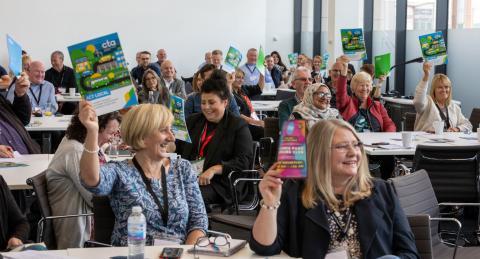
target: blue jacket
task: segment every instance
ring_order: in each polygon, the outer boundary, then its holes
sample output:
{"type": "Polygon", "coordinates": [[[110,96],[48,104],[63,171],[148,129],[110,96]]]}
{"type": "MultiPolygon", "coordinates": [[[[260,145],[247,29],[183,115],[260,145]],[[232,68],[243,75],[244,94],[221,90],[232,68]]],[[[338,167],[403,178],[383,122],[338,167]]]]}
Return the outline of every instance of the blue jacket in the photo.
{"type": "MultiPolygon", "coordinates": [[[[420,258],[416,248],[414,237],[406,217],[394,192],[392,187],[382,180],[375,179],[371,197],[358,201],[354,206],[354,212],[357,218],[360,243],[362,258],[377,258],[384,255],[395,255],[401,258],[420,258]]],[[[255,241],[252,236],[249,244],[251,249],[256,253],[263,256],[277,254],[283,251],[292,257],[315,258],[324,258],[328,251],[330,238],[328,221],[324,202],[319,201],[317,206],[312,209],[305,209],[300,201],[303,188],[303,180],[288,180],[283,186],[281,201],[277,216],[277,238],[271,246],[264,246],[255,241]]]]}

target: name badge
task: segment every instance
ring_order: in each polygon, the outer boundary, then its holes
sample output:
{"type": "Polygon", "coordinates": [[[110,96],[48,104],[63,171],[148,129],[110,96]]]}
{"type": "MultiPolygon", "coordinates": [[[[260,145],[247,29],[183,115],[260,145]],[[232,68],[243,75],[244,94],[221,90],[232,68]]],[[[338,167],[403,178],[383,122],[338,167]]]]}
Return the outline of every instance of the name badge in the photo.
{"type": "Polygon", "coordinates": [[[258,77],[253,75],[249,77],[250,79],[250,81],[256,81],[258,77]]]}
{"type": "Polygon", "coordinates": [[[350,259],[350,257],[345,248],[338,248],[326,254],[325,259],[350,259]]]}

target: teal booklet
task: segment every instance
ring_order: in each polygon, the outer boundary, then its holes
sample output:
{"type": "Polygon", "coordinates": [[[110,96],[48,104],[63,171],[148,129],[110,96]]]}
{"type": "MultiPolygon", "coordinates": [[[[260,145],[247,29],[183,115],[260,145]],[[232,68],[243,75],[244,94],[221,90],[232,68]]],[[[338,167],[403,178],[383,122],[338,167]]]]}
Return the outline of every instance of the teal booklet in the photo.
{"type": "Polygon", "coordinates": [[[191,138],[190,138],[186,124],[184,109],[184,105],[185,101],[181,98],[177,96],[173,95],[171,95],[170,102],[170,109],[174,116],[174,121],[172,127],[172,131],[174,132],[175,136],[176,139],[191,143],[191,138]]]}
{"type": "Polygon", "coordinates": [[[75,78],[81,95],[88,101],[92,102],[98,115],[104,114],[132,106],[138,104],[135,88],[132,83],[118,35],[117,33],[112,33],[101,37],[79,43],[68,47],[68,49],[75,74],[75,78]]]}
{"type": "Polygon", "coordinates": [[[22,71],[22,49],[19,43],[16,42],[11,36],[7,34],[6,39],[8,51],[9,59],[9,68],[14,76],[20,76],[20,75],[22,71]]]}
{"type": "Polygon", "coordinates": [[[390,69],[391,64],[390,62],[390,58],[391,54],[389,53],[387,53],[382,55],[376,56],[374,57],[375,73],[375,77],[378,78],[381,76],[388,76],[390,69]]]}
{"type": "Polygon", "coordinates": [[[367,59],[367,55],[365,45],[363,34],[363,30],[360,28],[353,29],[341,29],[341,39],[343,52],[347,56],[352,60],[356,61],[363,60],[367,59]]]}
{"type": "Polygon", "coordinates": [[[307,153],[306,138],[306,120],[290,120],[283,123],[280,139],[280,143],[278,152],[277,169],[281,171],[280,176],[282,178],[305,178],[307,175],[307,162],[306,157],[307,153]]]}
{"type": "Polygon", "coordinates": [[[221,68],[225,67],[225,71],[232,73],[239,65],[243,57],[242,53],[236,48],[232,46],[230,46],[230,47],[225,58],[224,66],[221,68]]]}
{"type": "Polygon", "coordinates": [[[330,56],[328,52],[325,52],[322,56],[323,62],[322,60],[322,64],[320,70],[323,71],[321,70],[326,70],[327,68],[328,61],[330,56]]]}
{"type": "Polygon", "coordinates": [[[298,53],[291,53],[289,54],[288,55],[288,59],[291,66],[295,66],[297,65],[298,53]]]}
{"type": "Polygon", "coordinates": [[[419,39],[422,53],[425,60],[429,61],[436,65],[447,64],[447,51],[445,42],[442,31],[439,31],[434,33],[419,36],[419,39]]]}

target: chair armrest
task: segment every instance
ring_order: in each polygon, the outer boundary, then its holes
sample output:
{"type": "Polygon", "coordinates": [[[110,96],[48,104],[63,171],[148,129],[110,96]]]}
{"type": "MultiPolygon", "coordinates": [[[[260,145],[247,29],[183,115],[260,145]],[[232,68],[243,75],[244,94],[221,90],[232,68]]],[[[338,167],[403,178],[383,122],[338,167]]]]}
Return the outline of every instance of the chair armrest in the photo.
{"type": "Polygon", "coordinates": [[[445,203],[440,203],[437,205],[442,206],[473,206],[480,207],[480,203],[461,203],[447,202],[443,202],[445,203]]]}
{"type": "Polygon", "coordinates": [[[84,248],[101,247],[113,247],[112,245],[104,243],[99,242],[92,240],[88,240],[84,242],[84,248]]]}
{"type": "Polygon", "coordinates": [[[452,258],[455,258],[458,246],[458,241],[460,234],[462,226],[461,222],[458,220],[454,218],[430,218],[431,221],[447,221],[456,223],[458,228],[457,231],[456,235],[455,244],[452,244],[455,246],[453,256],[452,258]]]}
{"type": "Polygon", "coordinates": [[[85,214],[77,214],[69,215],[53,216],[43,217],[38,221],[37,226],[37,233],[36,242],[41,242],[41,239],[43,235],[43,225],[46,220],[52,220],[69,218],[80,217],[86,217],[95,215],[92,213],[87,213],[85,214]]]}
{"type": "Polygon", "coordinates": [[[243,170],[239,171],[232,171],[228,174],[228,178],[231,184],[233,184],[232,181],[232,177],[237,174],[241,176],[242,176],[246,175],[247,177],[254,178],[258,178],[259,176],[259,171],[257,170],[243,170]]]}

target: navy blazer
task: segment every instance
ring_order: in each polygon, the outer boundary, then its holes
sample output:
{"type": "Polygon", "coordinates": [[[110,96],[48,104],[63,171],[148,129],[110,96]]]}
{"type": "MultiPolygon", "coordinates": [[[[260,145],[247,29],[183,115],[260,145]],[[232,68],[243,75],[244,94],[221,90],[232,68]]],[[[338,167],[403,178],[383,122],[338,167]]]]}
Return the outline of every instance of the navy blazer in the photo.
{"type": "MultiPolygon", "coordinates": [[[[384,181],[375,179],[372,194],[369,198],[358,201],[354,206],[354,212],[357,218],[360,243],[362,258],[377,258],[388,254],[392,254],[404,258],[420,258],[415,245],[414,237],[406,217],[391,186],[384,181]]],[[[303,180],[287,180],[283,186],[281,205],[278,210],[277,219],[277,238],[271,246],[264,246],[258,243],[252,236],[250,242],[250,248],[260,255],[272,255],[280,253],[282,250],[292,257],[315,258],[323,258],[327,255],[330,239],[329,228],[325,205],[322,201],[313,209],[305,209],[301,202],[301,195],[303,188],[303,180]]]]}

